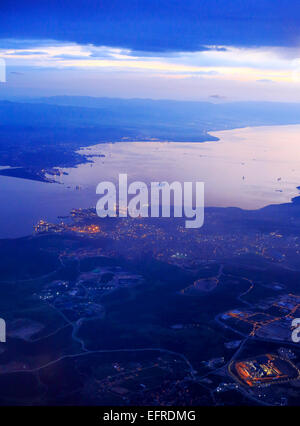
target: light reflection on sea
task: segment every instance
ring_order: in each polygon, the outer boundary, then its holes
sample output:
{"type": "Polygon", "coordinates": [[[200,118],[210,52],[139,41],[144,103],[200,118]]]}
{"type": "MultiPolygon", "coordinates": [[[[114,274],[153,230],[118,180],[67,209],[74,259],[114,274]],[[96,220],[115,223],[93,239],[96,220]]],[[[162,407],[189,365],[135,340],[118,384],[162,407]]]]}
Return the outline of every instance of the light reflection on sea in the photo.
{"type": "Polygon", "coordinates": [[[300,183],[300,125],[247,128],[210,133],[221,139],[217,142],[194,143],[150,142],[129,142],[101,144],[80,150],[82,154],[91,155],[91,163],[83,164],[75,168],[61,170],[69,174],[57,177],[58,185],[0,176],[1,187],[0,196],[1,209],[0,218],[0,237],[13,237],[31,234],[33,225],[41,218],[51,221],[57,221],[57,216],[67,215],[72,208],[95,206],[98,198],[95,193],[96,186],[100,181],[107,180],[117,181],[119,173],[127,173],[129,181],[138,180],[146,182],[155,181],[205,181],[205,206],[233,206],[249,209],[257,209],[269,204],[288,202],[299,193],[297,187],[300,183]]]}

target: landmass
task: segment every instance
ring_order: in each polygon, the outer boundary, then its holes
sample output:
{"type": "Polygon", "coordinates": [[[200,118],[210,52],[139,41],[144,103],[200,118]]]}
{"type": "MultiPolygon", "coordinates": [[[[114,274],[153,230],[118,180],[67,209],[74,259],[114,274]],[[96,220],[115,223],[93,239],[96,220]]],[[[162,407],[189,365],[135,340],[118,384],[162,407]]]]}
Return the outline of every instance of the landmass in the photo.
{"type": "Polygon", "coordinates": [[[55,404],[106,405],[298,405],[300,389],[300,347],[291,340],[292,322],[300,313],[298,229],[300,218],[300,203],[297,197],[292,203],[270,206],[257,211],[246,211],[235,208],[206,208],[206,226],[192,232],[184,227],[184,219],[138,218],[100,219],[93,208],[72,210],[69,217],[58,223],[38,222],[31,237],[14,240],[0,240],[1,286],[3,290],[0,305],[1,315],[7,319],[9,334],[6,344],[1,344],[0,363],[0,390],[2,403],[48,405],[55,404]]]}
{"type": "Polygon", "coordinates": [[[0,149],[0,165],[23,168],[30,180],[35,174],[35,180],[46,179],[45,170],[52,171],[57,167],[62,168],[71,167],[90,161],[89,156],[77,153],[80,148],[102,143],[167,141],[178,142],[213,142],[219,140],[209,132],[252,126],[295,124],[300,123],[300,105],[291,103],[239,102],[217,104],[206,102],[186,102],[144,99],[117,99],[82,97],[55,96],[47,98],[13,98],[9,100],[0,100],[0,138],[2,142],[0,149]]]}

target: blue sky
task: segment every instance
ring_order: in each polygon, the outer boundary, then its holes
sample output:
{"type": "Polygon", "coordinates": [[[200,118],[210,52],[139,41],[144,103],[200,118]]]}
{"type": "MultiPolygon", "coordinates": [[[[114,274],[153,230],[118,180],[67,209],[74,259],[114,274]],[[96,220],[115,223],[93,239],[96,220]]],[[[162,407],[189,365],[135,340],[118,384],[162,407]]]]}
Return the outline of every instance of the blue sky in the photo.
{"type": "Polygon", "coordinates": [[[300,2],[280,0],[133,0],[63,1],[39,2],[30,0],[13,2],[8,0],[0,4],[0,58],[4,59],[7,67],[7,82],[0,85],[0,96],[30,95],[35,96],[65,94],[122,97],[140,97],[224,101],[237,100],[300,101],[300,2]]]}

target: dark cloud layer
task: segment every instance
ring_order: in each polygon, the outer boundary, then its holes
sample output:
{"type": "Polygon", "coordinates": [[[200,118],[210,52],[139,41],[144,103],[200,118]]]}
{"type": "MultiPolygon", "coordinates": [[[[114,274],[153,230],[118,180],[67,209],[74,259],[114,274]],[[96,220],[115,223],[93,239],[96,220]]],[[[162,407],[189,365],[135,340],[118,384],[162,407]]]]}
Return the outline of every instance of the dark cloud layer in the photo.
{"type": "Polygon", "coordinates": [[[49,1],[27,0],[21,1],[3,0],[0,5],[0,38],[51,39],[129,48],[139,51],[161,52],[168,51],[195,51],[206,45],[265,46],[298,46],[300,39],[300,0],[133,0],[53,0],[49,1]]]}

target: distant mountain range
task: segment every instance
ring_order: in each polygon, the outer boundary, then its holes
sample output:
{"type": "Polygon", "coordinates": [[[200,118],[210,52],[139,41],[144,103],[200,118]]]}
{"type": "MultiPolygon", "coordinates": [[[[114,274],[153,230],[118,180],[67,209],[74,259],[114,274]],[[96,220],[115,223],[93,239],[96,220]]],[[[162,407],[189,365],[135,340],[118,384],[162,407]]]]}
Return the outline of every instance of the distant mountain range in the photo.
{"type": "Polygon", "coordinates": [[[290,124],[300,123],[300,103],[245,102],[219,103],[161,100],[141,99],[123,99],[65,96],[56,96],[44,98],[20,98],[15,102],[6,103],[0,100],[0,124],[22,124],[29,118],[32,123],[41,120],[41,124],[53,124],[53,120],[63,125],[75,126],[79,124],[87,126],[108,125],[124,125],[139,129],[142,133],[143,126],[160,127],[166,128],[170,133],[174,127],[178,131],[183,130],[183,127],[194,131],[195,137],[199,132],[237,127],[267,125],[290,124]]]}
{"type": "Polygon", "coordinates": [[[239,102],[231,103],[219,103],[140,99],[119,99],[84,97],[57,96],[46,98],[22,98],[0,101],[0,165],[43,167],[70,165],[82,160],[73,152],[81,146],[113,141],[159,140],[199,142],[217,140],[207,132],[250,126],[300,124],[300,103],[239,102]]]}

